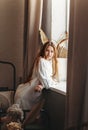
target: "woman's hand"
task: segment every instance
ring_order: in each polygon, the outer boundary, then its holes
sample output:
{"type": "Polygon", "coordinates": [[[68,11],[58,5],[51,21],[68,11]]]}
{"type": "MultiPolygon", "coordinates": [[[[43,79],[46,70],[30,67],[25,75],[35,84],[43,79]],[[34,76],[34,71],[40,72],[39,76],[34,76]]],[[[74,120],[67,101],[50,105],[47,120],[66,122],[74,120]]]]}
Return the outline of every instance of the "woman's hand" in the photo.
{"type": "Polygon", "coordinates": [[[41,85],[37,85],[35,88],[36,93],[37,92],[41,92],[43,88],[43,86],[41,85]]]}

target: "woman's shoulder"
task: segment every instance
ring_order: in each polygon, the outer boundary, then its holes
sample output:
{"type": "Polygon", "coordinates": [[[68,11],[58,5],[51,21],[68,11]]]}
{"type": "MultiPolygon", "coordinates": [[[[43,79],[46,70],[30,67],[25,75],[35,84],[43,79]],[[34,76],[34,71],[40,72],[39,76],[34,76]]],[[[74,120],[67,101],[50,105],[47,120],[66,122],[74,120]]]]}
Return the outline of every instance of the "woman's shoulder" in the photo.
{"type": "Polygon", "coordinates": [[[47,60],[45,58],[41,57],[40,58],[40,62],[45,62],[47,60]]]}
{"type": "Polygon", "coordinates": [[[40,58],[39,63],[42,65],[46,65],[47,64],[47,60],[45,58],[41,57],[40,58]]]}

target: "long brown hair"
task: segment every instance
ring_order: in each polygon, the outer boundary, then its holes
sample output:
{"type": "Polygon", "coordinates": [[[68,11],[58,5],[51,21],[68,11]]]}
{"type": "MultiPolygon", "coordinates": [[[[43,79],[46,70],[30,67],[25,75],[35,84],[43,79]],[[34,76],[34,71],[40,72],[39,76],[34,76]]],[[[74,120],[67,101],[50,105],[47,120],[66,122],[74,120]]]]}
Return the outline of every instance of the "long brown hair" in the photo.
{"type": "Polygon", "coordinates": [[[53,42],[49,41],[45,43],[42,47],[38,54],[37,58],[36,59],[35,66],[38,67],[38,64],[41,57],[43,57],[44,59],[46,49],[50,46],[53,47],[54,52],[54,56],[52,60],[53,64],[52,63],[53,73],[52,77],[54,78],[57,78],[58,74],[58,69],[57,56],[57,51],[55,45],[54,46],[53,42]]]}

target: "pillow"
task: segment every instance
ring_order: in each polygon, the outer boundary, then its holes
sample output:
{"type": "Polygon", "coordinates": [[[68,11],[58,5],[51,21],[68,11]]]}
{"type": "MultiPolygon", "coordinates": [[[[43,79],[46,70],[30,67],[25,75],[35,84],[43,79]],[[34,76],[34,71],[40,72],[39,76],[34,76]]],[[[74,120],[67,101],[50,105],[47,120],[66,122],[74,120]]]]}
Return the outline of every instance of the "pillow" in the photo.
{"type": "Polygon", "coordinates": [[[58,74],[58,80],[61,81],[66,81],[67,79],[67,58],[57,58],[58,62],[58,72],[59,76],[58,74]]]}
{"type": "Polygon", "coordinates": [[[63,58],[67,58],[68,50],[64,47],[59,47],[58,52],[58,57],[63,58]]]}
{"type": "Polygon", "coordinates": [[[0,109],[1,107],[4,111],[5,110],[10,106],[13,104],[13,100],[14,92],[12,91],[1,91],[0,94],[0,109]]]}
{"type": "Polygon", "coordinates": [[[59,58],[67,58],[68,52],[68,43],[67,38],[66,40],[57,45],[58,57],[59,58]]]}

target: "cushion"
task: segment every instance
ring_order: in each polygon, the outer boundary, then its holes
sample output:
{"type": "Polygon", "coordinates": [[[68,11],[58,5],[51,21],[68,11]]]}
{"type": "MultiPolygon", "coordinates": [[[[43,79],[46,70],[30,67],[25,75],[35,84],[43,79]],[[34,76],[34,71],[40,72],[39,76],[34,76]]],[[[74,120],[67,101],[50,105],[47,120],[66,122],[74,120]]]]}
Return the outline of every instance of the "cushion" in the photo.
{"type": "Polygon", "coordinates": [[[58,57],[63,58],[67,58],[68,50],[64,47],[59,47],[58,52],[58,57]]]}
{"type": "Polygon", "coordinates": [[[67,40],[63,42],[62,43],[57,45],[57,50],[59,59],[60,58],[67,58],[68,52],[68,41],[67,40]]]}
{"type": "Polygon", "coordinates": [[[66,81],[67,79],[67,58],[57,58],[58,60],[58,72],[59,76],[58,77],[59,81],[66,81]]]}
{"type": "Polygon", "coordinates": [[[1,107],[4,111],[5,110],[10,106],[13,104],[13,100],[14,92],[12,91],[1,91],[0,94],[0,109],[1,107]]]}

